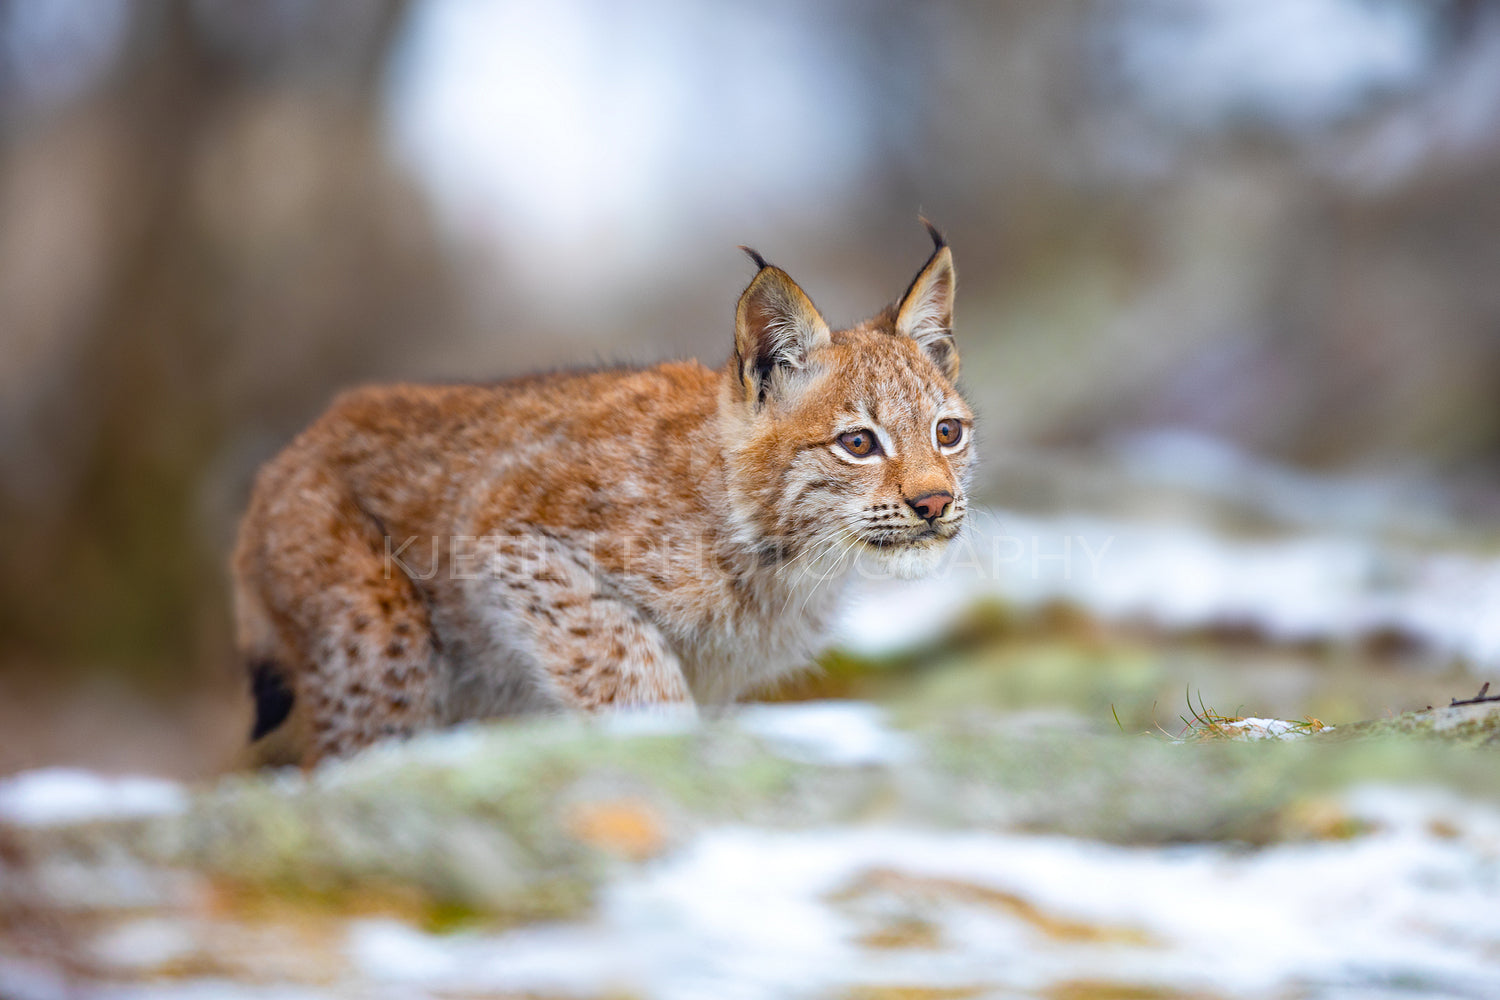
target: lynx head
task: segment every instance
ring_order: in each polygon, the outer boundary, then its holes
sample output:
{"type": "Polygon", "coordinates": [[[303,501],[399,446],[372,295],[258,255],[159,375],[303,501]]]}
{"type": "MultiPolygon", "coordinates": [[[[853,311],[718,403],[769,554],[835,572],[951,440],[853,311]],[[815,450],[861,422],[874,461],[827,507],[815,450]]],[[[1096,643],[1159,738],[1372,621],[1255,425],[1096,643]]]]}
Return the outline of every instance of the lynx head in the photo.
{"type": "Polygon", "coordinates": [[[724,430],[731,486],[742,527],[759,544],[782,555],[823,555],[846,565],[865,555],[884,571],[912,577],[933,569],[964,520],[972,458],[973,415],[954,384],[960,362],[950,333],[955,282],[951,252],[939,232],[928,223],[935,249],[899,302],[849,329],[831,330],[809,298],[787,274],[748,250],[760,269],[738,302],[734,355],[727,376],[724,430]]]}

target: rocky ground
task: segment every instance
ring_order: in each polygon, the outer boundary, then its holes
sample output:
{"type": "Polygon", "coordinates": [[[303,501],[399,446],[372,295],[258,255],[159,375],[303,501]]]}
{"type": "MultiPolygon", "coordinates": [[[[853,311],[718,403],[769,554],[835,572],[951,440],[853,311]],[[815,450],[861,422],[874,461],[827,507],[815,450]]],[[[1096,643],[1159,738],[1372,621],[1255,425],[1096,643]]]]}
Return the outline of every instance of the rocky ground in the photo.
{"type": "Polygon", "coordinates": [[[1500,703],[1486,701],[1359,725],[1285,727],[1202,717],[1181,741],[1097,726],[1060,712],[1002,716],[977,707],[899,719],[861,701],[754,706],[721,720],[629,717],[604,726],[562,721],[466,729],[383,748],[316,772],[232,776],[199,786],[53,770],[24,773],[0,784],[0,995],[18,998],[382,997],[779,998],[1488,997],[1500,978],[1500,703]]]}

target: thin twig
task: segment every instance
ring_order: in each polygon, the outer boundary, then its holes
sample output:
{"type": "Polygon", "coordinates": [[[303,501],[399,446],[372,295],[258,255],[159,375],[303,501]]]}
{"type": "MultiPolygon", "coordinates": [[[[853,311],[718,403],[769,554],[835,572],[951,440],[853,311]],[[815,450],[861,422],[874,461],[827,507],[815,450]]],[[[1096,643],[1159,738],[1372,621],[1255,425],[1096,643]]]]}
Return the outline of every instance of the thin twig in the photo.
{"type": "Polygon", "coordinates": [[[1492,695],[1487,694],[1491,683],[1485,682],[1475,697],[1467,699],[1450,699],[1450,707],[1454,707],[1487,703],[1495,703],[1500,702],[1500,694],[1492,695]]]}

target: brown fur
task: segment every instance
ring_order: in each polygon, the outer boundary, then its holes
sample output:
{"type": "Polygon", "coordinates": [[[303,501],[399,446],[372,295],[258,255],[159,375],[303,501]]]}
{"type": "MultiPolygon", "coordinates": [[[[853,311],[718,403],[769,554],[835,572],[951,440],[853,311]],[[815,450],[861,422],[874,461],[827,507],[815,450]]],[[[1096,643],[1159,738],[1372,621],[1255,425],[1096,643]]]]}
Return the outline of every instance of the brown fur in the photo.
{"type": "Polygon", "coordinates": [[[261,730],[276,729],[290,701],[293,715],[277,735],[303,763],[349,752],[380,738],[470,718],[524,711],[725,702],[807,663],[844,579],[858,560],[903,571],[927,570],[964,519],[972,416],[952,383],[959,362],[950,335],[953,276],[950,253],[934,230],[935,251],[901,303],[850,329],[833,332],[786,273],[764,264],[740,300],[733,358],[718,371],[687,361],[649,368],[540,376],[489,385],[371,387],[348,392],[260,472],[240,533],[234,568],[239,647],[255,678],[261,730]],[[839,442],[853,428],[876,428],[887,455],[857,461],[839,442]],[[946,451],[932,437],[940,416],[962,422],[965,440],[946,451]],[[930,524],[910,501],[934,494],[955,498],[930,524]]]}

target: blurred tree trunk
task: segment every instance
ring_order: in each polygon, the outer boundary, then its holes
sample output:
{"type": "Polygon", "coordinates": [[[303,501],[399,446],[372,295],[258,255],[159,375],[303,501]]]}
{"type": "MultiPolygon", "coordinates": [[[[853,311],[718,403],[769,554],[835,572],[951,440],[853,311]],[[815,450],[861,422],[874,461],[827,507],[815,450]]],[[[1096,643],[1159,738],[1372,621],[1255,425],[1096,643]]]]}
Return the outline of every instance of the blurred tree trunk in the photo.
{"type": "Polygon", "coordinates": [[[137,676],[174,684],[209,650],[226,653],[222,551],[204,543],[201,500],[205,471],[223,450],[232,421],[222,389],[234,377],[233,333],[225,308],[225,259],[205,217],[202,172],[225,127],[251,103],[281,87],[317,84],[308,95],[324,117],[345,119],[359,133],[379,136],[379,87],[406,5],[397,0],[343,6],[343,16],[359,24],[321,25],[338,38],[333,51],[312,52],[302,25],[282,7],[147,0],[131,7],[129,27],[113,74],[59,126],[102,133],[108,189],[102,230],[108,234],[105,275],[81,353],[83,362],[45,402],[37,427],[44,451],[70,437],[73,468],[59,491],[22,504],[0,493],[6,521],[30,525],[0,584],[0,640],[11,652],[55,663],[133,663],[137,676]],[[247,36],[229,37],[224,28],[249,26],[247,36]]]}

